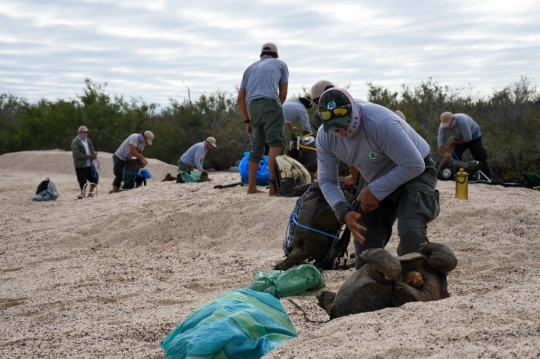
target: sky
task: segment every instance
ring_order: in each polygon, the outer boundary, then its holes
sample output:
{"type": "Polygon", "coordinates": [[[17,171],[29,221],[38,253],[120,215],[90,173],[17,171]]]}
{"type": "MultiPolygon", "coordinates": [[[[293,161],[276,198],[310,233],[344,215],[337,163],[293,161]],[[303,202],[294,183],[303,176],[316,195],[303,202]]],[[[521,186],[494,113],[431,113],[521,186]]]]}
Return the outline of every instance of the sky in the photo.
{"type": "Polygon", "coordinates": [[[279,56],[289,67],[289,98],[300,95],[318,80],[326,79],[341,87],[347,87],[355,98],[367,98],[368,82],[400,93],[404,84],[411,88],[431,79],[441,85],[480,98],[519,81],[525,75],[536,85],[540,82],[540,0],[451,0],[421,1],[386,0],[376,1],[354,0],[309,1],[301,0],[178,0],[1,0],[0,5],[0,94],[8,93],[34,103],[42,99],[51,101],[75,99],[84,92],[86,78],[97,84],[107,84],[106,93],[167,107],[172,99],[179,101],[219,92],[236,95],[244,70],[259,58],[262,44],[269,41],[277,44],[279,56]]]}

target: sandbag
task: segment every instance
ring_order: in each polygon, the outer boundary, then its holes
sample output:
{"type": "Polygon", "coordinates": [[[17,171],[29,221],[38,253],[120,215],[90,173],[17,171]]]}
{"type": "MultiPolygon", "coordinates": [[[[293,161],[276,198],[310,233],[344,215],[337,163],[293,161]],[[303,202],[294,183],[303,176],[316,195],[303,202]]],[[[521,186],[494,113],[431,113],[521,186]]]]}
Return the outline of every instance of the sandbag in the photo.
{"type": "Polygon", "coordinates": [[[298,295],[310,290],[316,290],[325,286],[325,282],[317,268],[310,264],[304,264],[291,268],[285,271],[277,270],[272,270],[263,272],[259,271],[254,271],[254,282],[248,288],[253,290],[270,294],[278,298],[293,296],[298,295]]]}
{"type": "Polygon", "coordinates": [[[190,315],[161,342],[161,348],[166,351],[164,359],[205,358],[261,358],[275,348],[298,335],[280,301],[271,295],[244,288],[228,292],[205,304],[190,315]]]}

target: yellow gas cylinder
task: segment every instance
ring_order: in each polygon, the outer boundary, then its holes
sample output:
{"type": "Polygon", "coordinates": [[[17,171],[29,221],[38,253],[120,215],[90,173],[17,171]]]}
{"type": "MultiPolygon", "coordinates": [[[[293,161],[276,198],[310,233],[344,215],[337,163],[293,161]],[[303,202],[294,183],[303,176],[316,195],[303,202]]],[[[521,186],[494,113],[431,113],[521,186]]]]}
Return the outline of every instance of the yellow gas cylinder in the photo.
{"type": "Polygon", "coordinates": [[[455,198],[461,199],[464,200],[468,200],[468,175],[464,170],[463,168],[460,168],[460,171],[455,175],[456,187],[455,194],[455,198]]]}

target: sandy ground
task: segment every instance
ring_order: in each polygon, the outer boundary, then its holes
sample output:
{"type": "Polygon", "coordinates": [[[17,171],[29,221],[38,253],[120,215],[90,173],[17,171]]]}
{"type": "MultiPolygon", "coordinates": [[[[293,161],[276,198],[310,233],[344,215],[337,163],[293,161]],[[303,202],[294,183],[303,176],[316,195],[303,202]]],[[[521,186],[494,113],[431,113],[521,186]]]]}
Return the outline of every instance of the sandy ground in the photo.
{"type": "MultiPolygon", "coordinates": [[[[269,270],[283,256],[282,247],[289,216],[297,198],[270,198],[265,195],[245,195],[246,186],[215,190],[214,185],[239,182],[239,173],[211,173],[212,182],[181,184],[161,181],[167,172],[175,173],[177,167],[152,159],[148,168],[153,176],[147,186],[130,191],[109,195],[112,179],[112,160],[109,154],[101,154],[101,179],[97,198],[76,200],[78,190],[71,153],[57,150],[13,153],[0,156],[0,324],[0,357],[115,358],[160,358],[165,353],[159,348],[160,341],[198,307],[225,292],[252,284],[254,270],[269,270]],[[31,200],[39,183],[48,176],[57,186],[61,198],[54,202],[35,202],[31,200]]],[[[314,292],[281,301],[300,335],[268,354],[266,358],[540,358],[540,238],[540,192],[524,188],[508,188],[479,184],[469,185],[469,201],[454,199],[455,182],[438,182],[441,194],[441,214],[429,227],[430,240],[447,244],[459,259],[458,267],[448,277],[451,298],[437,302],[411,303],[401,307],[340,318],[329,322],[326,313],[317,306],[314,292]],[[291,300],[306,312],[309,322],[291,300]]],[[[329,290],[335,290],[352,273],[353,269],[323,272],[329,290]]],[[[394,254],[398,239],[395,235],[387,248],[394,254]]]]}

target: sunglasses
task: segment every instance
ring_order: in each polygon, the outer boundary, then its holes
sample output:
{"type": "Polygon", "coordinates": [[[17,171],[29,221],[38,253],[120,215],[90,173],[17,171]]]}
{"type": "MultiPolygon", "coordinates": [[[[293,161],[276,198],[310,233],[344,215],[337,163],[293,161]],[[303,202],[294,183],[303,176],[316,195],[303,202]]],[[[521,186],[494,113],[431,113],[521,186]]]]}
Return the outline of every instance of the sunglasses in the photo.
{"type": "Polygon", "coordinates": [[[344,105],[346,106],[341,106],[331,110],[320,111],[320,117],[325,121],[329,120],[334,117],[341,117],[345,116],[349,113],[351,105],[344,105]]]}

